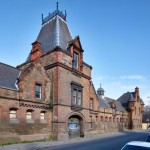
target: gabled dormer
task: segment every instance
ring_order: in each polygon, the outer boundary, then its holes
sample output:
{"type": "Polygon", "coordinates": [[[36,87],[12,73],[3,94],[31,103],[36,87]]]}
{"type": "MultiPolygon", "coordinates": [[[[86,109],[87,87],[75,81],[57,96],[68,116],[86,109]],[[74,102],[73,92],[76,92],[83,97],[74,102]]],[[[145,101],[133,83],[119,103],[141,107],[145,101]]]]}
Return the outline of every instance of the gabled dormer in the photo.
{"type": "Polygon", "coordinates": [[[111,104],[111,108],[113,109],[117,109],[116,108],[115,100],[113,100],[111,104]]]}
{"type": "Polygon", "coordinates": [[[72,68],[78,71],[82,71],[83,67],[83,54],[84,50],[82,48],[79,36],[76,37],[72,40],[69,42],[68,46],[68,50],[72,57],[72,68]]]}

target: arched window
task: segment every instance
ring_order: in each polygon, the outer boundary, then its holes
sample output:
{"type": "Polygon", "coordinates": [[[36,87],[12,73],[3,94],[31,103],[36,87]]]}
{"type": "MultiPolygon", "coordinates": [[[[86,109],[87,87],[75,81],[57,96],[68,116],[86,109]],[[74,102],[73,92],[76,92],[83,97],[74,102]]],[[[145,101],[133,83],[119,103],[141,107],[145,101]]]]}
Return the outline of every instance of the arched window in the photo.
{"type": "Polygon", "coordinates": [[[33,118],[33,113],[34,111],[30,109],[26,111],[26,119],[27,123],[34,123],[33,118]]]}
{"type": "Polygon", "coordinates": [[[105,120],[105,122],[108,122],[108,117],[106,115],[105,120]]]}
{"type": "Polygon", "coordinates": [[[47,123],[46,115],[46,111],[41,111],[40,114],[40,122],[43,123],[47,123]]]}
{"type": "Polygon", "coordinates": [[[118,124],[119,120],[117,117],[117,122],[118,124]]]}
{"type": "Polygon", "coordinates": [[[40,119],[43,120],[47,119],[46,118],[46,112],[45,111],[41,111],[40,115],[40,119]]]}
{"type": "Polygon", "coordinates": [[[104,120],[102,115],[101,118],[101,122],[105,121],[104,120]]]}
{"type": "Polygon", "coordinates": [[[109,122],[112,122],[112,118],[110,116],[109,118],[109,122]]]}
{"type": "Polygon", "coordinates": [[[32,119],[32,111],[31,110],[27,110],[26,115],[26,119],[32,119]]]}
{"type": "Polygon", "coordinates": [[[96,121],[97,123],[98,121],[98,116],[95,117],[96,121]]]}
{"type": "Polygon", "coordinates": [[[9,111],[9,115],[10,123],[19,123],[19,121],[17,117],[17,108],[10,108],[9,111]]]}
{"type": "Polygon", "coordinates": [[[9,118],[12,119],[16,119],[17,117],[17,109],[15,108],[10,108],[9,113],[9,118]]]}

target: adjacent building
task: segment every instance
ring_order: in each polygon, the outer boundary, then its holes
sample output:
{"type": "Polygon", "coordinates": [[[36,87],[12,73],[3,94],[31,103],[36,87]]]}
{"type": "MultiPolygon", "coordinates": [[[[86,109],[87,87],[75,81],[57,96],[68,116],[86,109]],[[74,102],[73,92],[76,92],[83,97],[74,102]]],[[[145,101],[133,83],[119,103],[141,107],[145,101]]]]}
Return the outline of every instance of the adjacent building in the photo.
{"type": "Polygon", "coordinates": [[[65,140],[76,137],[84,137],[107,132],[119,131],[127,129],[141,129],[143,107],[144,104],[140,97],[139,90],[137,87],[134,92],[129,92],[124,94],[116,100],[104,96],[104,89],[101,87],[96,91],[91,79],[92,66],[91,66],[83,60],[84,51],[81,44],[79,36],[73,38],[67,24],[66,17],[66,13],[64,14],[59,10],[57,4],[57,9],[46,17],[42,17],[42,26],[36,40],[32,44],[32,48],[25,62],[16,68],[0,62],[0,139],[0,143],[16,141],[35,140],[53,138],[60,140],[65,140]]]}

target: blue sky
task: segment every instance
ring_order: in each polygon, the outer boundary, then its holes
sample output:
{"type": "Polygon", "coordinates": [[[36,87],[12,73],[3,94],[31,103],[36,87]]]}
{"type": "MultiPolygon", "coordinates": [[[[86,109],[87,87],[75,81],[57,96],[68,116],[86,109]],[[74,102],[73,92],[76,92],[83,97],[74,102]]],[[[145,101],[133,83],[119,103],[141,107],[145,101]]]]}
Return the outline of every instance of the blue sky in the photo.
{"type": "MultiPolygon", "coordinates": [[[[150,101],[147,96],[150,96],[150,72],[149,68],[150,48],[150,0],[75,0],[58,0],[59,4],[59,9],[63,11],[67,10],[67,19],[68,25],[73,36],[79,35],[84,52],[84,61],[93,66],[92,75],[93,80],[96,90],[101,83],[105,91],[105,96],[107,96],[116,99],[124,93],[128,91],[133,91],[137,85],[140,89],[140,94],[146,105],[150,101]]],[[[30,51],[32,42],[34,42],[41,28],[41,14],[43,13],[45,18],[49,12],[53,12],[56,8],[56,0],[2,0],[0,7],[0,61],[13,66],[17,66],[25,61],[30,51]]]]}

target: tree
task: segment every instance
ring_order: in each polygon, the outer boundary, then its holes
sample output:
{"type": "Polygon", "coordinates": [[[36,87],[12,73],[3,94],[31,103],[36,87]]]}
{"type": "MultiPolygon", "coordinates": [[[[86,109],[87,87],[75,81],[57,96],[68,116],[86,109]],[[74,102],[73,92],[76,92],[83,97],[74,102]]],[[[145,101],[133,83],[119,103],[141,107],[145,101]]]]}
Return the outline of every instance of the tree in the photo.
{"type": "Polygon", "coordinates": [[[142,122],[145,123],[150,123],[150,105],[147,105],[144,107],[143,118],[142,122]]]}

